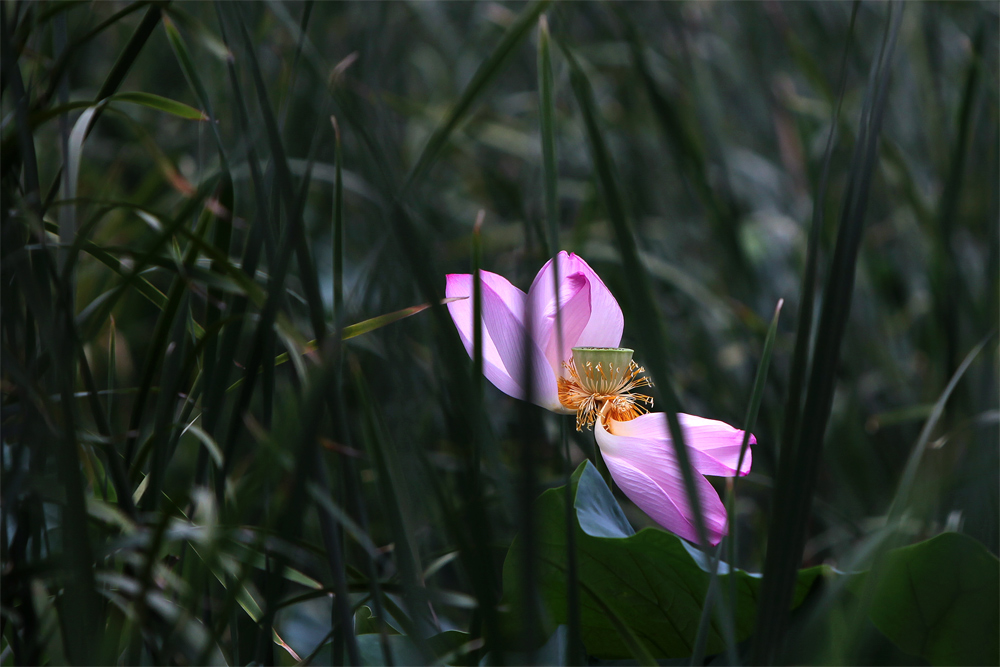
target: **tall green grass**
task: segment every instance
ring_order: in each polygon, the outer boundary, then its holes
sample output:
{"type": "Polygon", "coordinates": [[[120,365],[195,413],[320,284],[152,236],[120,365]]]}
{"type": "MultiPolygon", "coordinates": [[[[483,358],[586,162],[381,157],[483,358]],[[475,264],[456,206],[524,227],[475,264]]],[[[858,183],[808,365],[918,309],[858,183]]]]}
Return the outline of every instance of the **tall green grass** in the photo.
{"type": "MultiPolygon", "coordinates": [[[[997,10],[989,3],[620,3],[45,3],[3,2],[0,107],[2,451],[0,664],[233,664],[583,664],[600,660],[902,664],[927,659],[885,628],[877,612],[901,548],[953,530],[998,553],[997,295],[1000,279],[997,10]],[[443,303],[445,274],[494,271],[525,290],[541,265],[561,249],[578,253],[600,274],[625,310],[625,340],[655,379],[656,403],[680,446],[679,411],[726,421],[756,434],[751,475],[717,487],[729,506],[731,537],[703,560],[709,583],[695,605],[689,650],[664,657],[624,606],[584,575],[573,470],[596,453],[592,433],[574,433],[568,419],[507,398],[482,378],[482,357],[466,355],[443,303]],[[758,606],[745,606],[731,568],[763,573],[758,606]],[[564,546],[558,606],[548,598],[552,530],[564,546]],[[561,524],[542,523],[544,490],[563,486],[561,524]],[[825,578],[799,597],[800,568],[822,565],[825,578]],[[586,623],[595,610],[608,621],[602,630],[586,623]]],[[[651,521],[616,492],[628,520],[638,529],[651,521]]],[[[695,484],[685,447],[677,447],[688,490],[695,484]]]]}

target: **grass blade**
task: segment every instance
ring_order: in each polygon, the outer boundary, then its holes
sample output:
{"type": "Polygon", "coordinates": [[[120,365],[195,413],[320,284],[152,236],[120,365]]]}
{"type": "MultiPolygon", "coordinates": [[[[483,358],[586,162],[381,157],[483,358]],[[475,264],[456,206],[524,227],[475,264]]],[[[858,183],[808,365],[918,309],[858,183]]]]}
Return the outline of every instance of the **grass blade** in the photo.
{"type": "MultiPolygon", "coordinates": [[[[739,455],[735,469],[740,470],[749,446],[749,439],[754,429],[765,387],[783,301],[779,300],[765,338],[762,354],[751,392],[751,396],[743,423],[744,434],[739,455]]],[[[738,523],[736,519],[736,510],[735,483],[727,483],[726,506],[730,522],[729,534],[716,548],[712,565],[713,571],[717,571],[723,548],[727,547],[727,561],[731,569],[736,567],[735,559],[738,539],[738,523]]],[[[704,654],[707,641],[710,617],[718,590],[718,578],[712,578],[702,609],[691,659],[691,665],[701,665],[704,661],[704,654]]],[[[736,609],[737,603],[736,577],[730,577],[729,598],[729,609],[736,609]]],[[[727,643],[727,658],[730,664],[739,663],[735,645],[727,643]]]]}
{"type": "Polygon", "coordinates": [[[682,175],[689,179],[708,216],[716,234],[732,261],[733,273],[742,280],[753,276],[738,238],[739,214],[730,192],[717,193],[710,182],[708,159],[701,141],[695,136],[694,131],[684,120],[676,102],[661,90],[650,69],[643,42],[632,20],[622,5],[615,5],[616,13],[624,25],[634,67],[638,73],[651,104],[661,132],[668,141],[682,175]]]}
{"type": "Polygon", "coordinates": [[[181,102],[147,92],[126,92],[113,95],[108,99],[112,101],[127,102],[140,105],[185,119],[203,121],[208,120],[209,116],[203,112],[181,102]]]}
{"type": "Polygon", "coordinates": [[[987,336],[969,352],[953,374],[944,390],[935,403],[922,429],[905,467],[888,513],[888,521],[891,526],[900,519],[907,507],[911,492],[921,460],[928,444],[931,434],[944,413],[948,401],[962,377],[985,346],[997,333],[993,332],[987,336]]]}
{"type": "Polygon", "coordinates": [[[406,193],[424,174],[437,158],[451,134],[465,116],[476,100],[490,83],[500,72],[505,61],[534,25],[551,0],[538,0],[526,8],[508,28],[498,44],[487,59],[481,64],[461,96],[449,112],[445,119],[432,134],[406,179],[400,191],[400,199],[404,198],[406,193]]]}
{"type": "MultiPolygon", "coordinates": [[[[174,280],[167,296],[166,304],[158,319],[140,382],[140,389],[132,409],[129,424],[130,436],[126,443],[125,456],[125,466],[131,468],[134,460],[135,448],[143,418],[147,399],[152,388],[154,378],[161,367],[161,360],[166,349],[168,337],[183,300],[187,293],[186,278],[182,275],[177,275],[174,280]]],[[[203,212],[194,235],[200,238],[204,236],[214,215],[207,207],[203,212]]],[[[198,257],[197,247],[192,245],[185,254],[182,262],[183,266],[192,266],[198,257]]],[[[182,222],[186,216],[177,219],[182,222]]],[[[129,470],[133,474],[137,471],[129,470]]]]}
{"type": "MultiPolygon", "coordinates": [[[[557,349],[563,349],[563,323],[559,287],[560,283],[559,266],[555,260],[560,250],[559,227],[558,172],[557,168],[554,114],[554,97],[551,55],[551,39],[546,15],[539,16],[538,67],[539,115],[543,165],[543,189],[548,238],[548,253],[553,259],[553,293],[557,295],[556,320],[557,349]]],[[[573,505],[571,477],[573,470],[569,449],[566,418],[560,418],[560,443],[564,461],[566,503],[567,585],[567,609],[566,664],[575,665],[584,663],[576,552],[576,521],[573,505]]],[[[477,313],[475,322],[479,325],[479,317],[477,313]]],[[[481,376],[481,364],[477,371],[481,376]]]]}
{"type": "Polygon", "coordinates": [[[116,92],[132,67],[162,16],[162,11],[158,2],[150,6],[140,23],[122,51],[95,97],[95,101],[103,100],[116,92]]]}
{"type": "MultiPolygon", "coordinates": [[[[844,48],[841,65],[841,78],[836,106],[825,148],[821,173],[814,198],[811,225],[808,233],[806,264],[803,278],[792,360],[782,436],[782,450],[791,448],[798,431],[801,412],[801,398],[809,363],[808,355],[811,346],[814,303],[819,259],[819,249],[824,223],[824,214],[830,167],[837,128],[847,80],[847,61],[853,35],[853,31],[860,0],[855,0],[848,30],[848,39],[844,48]]],[[[791,457],[781,459],[786,465],[790,464],[791,457]]]]}
{"type": "Polygon", "coordinates": [[[815,351],[799,430],[793,447],[785,448],[776,482],[760,606],[752,654],[753,663],[769,664],[778,658],[784,636],[795,578],[801,558],[827,423],[830,415],[841,341],[846,327],[872,174],[876,160],[879,134],[884,113],[892,59],[901,19],[901,6],[890,4],[890,13],[878,58],[873,64],[851,167],[834,256],[826,286],[815,346],[815,351]]]}
{"type": "Polygon", "coordinates": [[[938,238],[935,244],[931,272],[931,280],[937,314],[937,321],[941,323],[945,349],[944,377],[949,377],[954,374],[958,358],[960,341],[959,336],[961,323],[958,311],[959,302],[966,297],[957,268],[961,262],[954,251],[954,229],[962,187],[965,179],[965,169],[972,136],[972,117],[975,106],[982,60],[985,35],[984,26],[980,26],[975,38],[964,86],[953,153],[950,157],[950,166],[938,206],[936,225],[938,238]]]}
{"type": "Polygon", "coordinates": [[[331,115],[331,121],[334,130],[335,146],[335,177],[333,209],[333,224],[332,228],[333,242],[333,305],[334,321],[339,329],[345,316],[343,305],[344,301],[343,274],[344,252],[343,201],[342,151],[340,129],[335,117],[331,115]]]}

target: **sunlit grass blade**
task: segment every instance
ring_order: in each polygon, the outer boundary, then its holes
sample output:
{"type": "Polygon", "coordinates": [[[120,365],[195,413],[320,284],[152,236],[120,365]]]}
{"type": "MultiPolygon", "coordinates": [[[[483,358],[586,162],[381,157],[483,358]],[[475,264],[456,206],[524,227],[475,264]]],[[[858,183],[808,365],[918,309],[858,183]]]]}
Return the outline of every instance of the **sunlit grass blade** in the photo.
{"type": "Polygon", "coordinates": [[[794,582],[801,559],[828,419],[830,415],[841,344],[848,317],[872,174],[877,158],[878,139],[884,114],[893,54],[901,20],[902,6],[892,4],[879,54],[872,67],[842,210],[836,246],[825,290],[801,422],[793,446],[784,448],[775,488],[762,592],[752,656],[753,663],[772,663],[779,655],[786,627],[794,582]]]}
{"type": "Polygon", "coordinates": [[[209,119],[208,115],[201,111],[181,102],[151,93],[135,91],[137,92],[129,92],[117,93],[108,98],[112,101],[127,102],[139,105],[176,116],[183,119],[203,121],[209,119]]]}
{"type": "Polygon", "coordinates": [[[216,126],[210,98],[195,65],[185,42],[178,29],[167,15],[162,18],[167,38],[188,83],[203,108],[201,115],[204,119],[212,119],[212,128],[215,135],[220,153],[224,155],[222,149],[222,143],[216,126]]]}
{"type": "MultiPolygon", "coordinates": [[[[366,334],[423,311],[430,307],[430,304],[421,304],[383,315],[368,319],[342,328],[341,340],[346,340],[366,334]]],[[[307,342],[301,354],[309,354],[318,350],[318,341],[314,340],[307,342]]],[[[274,366],[286,363],[292,358],[288,351],[275,356],[274,366]]],[[[465,296],[441,299],[441,305],[466,298],[465,296]]],[[[242,384],[244,380],[239,379],[227,388],[227,392],[231,391],[242,384]]]]}
{"type": "MultiPolygon", "coordinates": [[[[342,339],[346,340],[375,330],[421,312],[431,307],[430,304],[423,304],[407,308],[384,315],[375,317],[343,328],[342,339]]],[[[441,306],[454,301],[460,300],[465,297],[444,298],[440,302],[441,306]]]]}

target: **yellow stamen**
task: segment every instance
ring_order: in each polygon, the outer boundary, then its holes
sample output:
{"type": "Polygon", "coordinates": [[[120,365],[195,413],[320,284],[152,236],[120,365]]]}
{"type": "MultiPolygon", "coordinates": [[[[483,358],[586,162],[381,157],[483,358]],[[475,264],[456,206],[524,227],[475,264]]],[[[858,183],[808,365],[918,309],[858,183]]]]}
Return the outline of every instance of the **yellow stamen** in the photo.
{"type": "Polygon", "coordinates": [[[557,378],[558,394],[561,404],[577,413],[577,429],[591,428],[596,420],[609,418],[618,421],[628,421],[648,412],[647,406],[652,407],[653,399],[647,395],[631,393],[635,388],[652,385],[649,379],[641,375],[645,371],[631,359],[631,350],[620,348],[573,348],[573,358],[564,364],[568,377],[557,378]]]}

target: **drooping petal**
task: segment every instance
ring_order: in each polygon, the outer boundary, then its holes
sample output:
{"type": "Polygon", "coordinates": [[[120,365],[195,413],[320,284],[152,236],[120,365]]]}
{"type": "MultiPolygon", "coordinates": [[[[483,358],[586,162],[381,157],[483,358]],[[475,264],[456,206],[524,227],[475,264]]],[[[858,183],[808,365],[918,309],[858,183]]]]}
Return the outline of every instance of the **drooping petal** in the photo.
{"type": "MultiPolygon", "coordinates": [[[[484,375],[502,391],[513,397],[524,400],[528,393],[524,390],[525,354],[527,350],[532,378],[532,402],[551,410],[563,411],[559,402],[555,377],[542,352],[532,339],[525,340],[527,333],[523,320],[525,295],[501,276],[483,270],[482,309],[484,352],[484,375]]],[[[468,353],[472,356],[474,332],[473,323],[474,312],[472,275],[467,274],[450,274],[447,281],[446,296],[467,296],[471,298],[447,304],[468,353]]]]}
{"type": "MultiPolygon", "coordinates": [[[[718,420],[712,420],[678,412],[678,419],[683,430],[692,465],[699,472],[705,475],[726,476],[735,476],[744,432],[718,420]]],[[[650,413],[626,422],[614,422],[613,429],[615,435],[659,440],[672,449],[672,441],[665,417],[662,413],[650,413]]],[[[741,477],[748,474],[752,465],[752,449],[748,446],[739,473],[741,477]]],[[[748,445],[756,444],[756,438],[751,434],[748,445]]]]}
{"type": "Polygon", "coordinates": [[[580,346],[601,347],[618,347],[623,333],[624,321],[620,306],[603,282],[585,261],[574,254],[561,251],[555,259],[560,283],[559,293],[563,319],[563,347],[559,350],[556,340],[556,300],[552,274],[554,268],[553,259],[546,263],[536,276],[528,292],[528,304],[534,315],[533,329],[534,337],[546,354],[557,373],[562,373],[562,363],[570,359],[572,347],[580,346]],[[581,296],[585,291],[588,296],[585,302],[581,296]]]}
{"type": "MultiPolygon", "coordinates": [[[[661,526],[686,539],[698,542],[693,510],[687,495],[682,474],[670,445],[661,439],[623,436],[608,431],[601,419],[595,425],[595,435],[605,462],[615,482],[635,504],[661,526]]],[[[717,493],[705,477],[695,472],[694,479],[698,500],[705,523],[708,541],[716,545],[728,531],[726,510],[717,493]]],[[[614,431],[622,422],[609,421],[609,427],[614,431]]],[[[663,414],[653,413],[662,419],[663,414]]]]}

